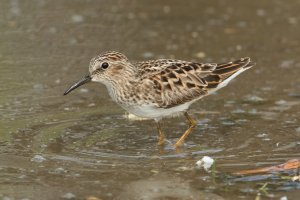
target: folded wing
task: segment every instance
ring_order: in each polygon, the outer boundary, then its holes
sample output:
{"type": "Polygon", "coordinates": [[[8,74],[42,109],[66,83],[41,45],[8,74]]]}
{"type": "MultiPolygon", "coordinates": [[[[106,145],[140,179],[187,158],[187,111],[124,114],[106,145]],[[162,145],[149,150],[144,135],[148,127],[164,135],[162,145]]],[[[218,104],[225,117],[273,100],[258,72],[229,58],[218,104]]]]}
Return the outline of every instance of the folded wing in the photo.
{"type": "Polygon", "coordinates": [[[144,62],[138,64],[141,73],[139,75],[143,80],[150,81],[155,89],[156,93],[161,96],[159,107],[168,108],[199,99],[208,94],[227,85],[227,83],[239,74],[254,65],[254,63],[250,62],[250,58],[243,58],[232,62],[220,64],[208,63],[207,64],[190,62],[175,60],[160,60],[144,62]]]}

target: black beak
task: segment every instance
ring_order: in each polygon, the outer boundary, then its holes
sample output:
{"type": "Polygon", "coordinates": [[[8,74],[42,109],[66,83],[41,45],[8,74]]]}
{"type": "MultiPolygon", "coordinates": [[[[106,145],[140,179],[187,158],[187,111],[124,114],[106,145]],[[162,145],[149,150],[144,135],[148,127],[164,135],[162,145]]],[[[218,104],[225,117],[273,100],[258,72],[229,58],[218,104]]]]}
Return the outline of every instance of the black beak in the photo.
{"type": "Polygon", "coordinates": [[[66,95],[72,91],[73,90],[82,85],[91,81],[91,79],[90,75],[88,75],[86,76],[74,84],[68,89],[64,92],[64,95],[66,95]]]}

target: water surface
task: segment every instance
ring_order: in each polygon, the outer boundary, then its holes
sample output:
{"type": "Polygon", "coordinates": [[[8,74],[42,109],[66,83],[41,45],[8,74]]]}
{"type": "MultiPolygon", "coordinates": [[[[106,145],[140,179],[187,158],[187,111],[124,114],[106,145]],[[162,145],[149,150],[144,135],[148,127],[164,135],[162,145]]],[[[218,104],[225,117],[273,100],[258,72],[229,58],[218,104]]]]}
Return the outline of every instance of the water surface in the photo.
{"type": "Polygon", "coordinates": [[[300,125],[299,121],[300,95],[299,1],[221,1],[134,1],[51,1],[43,0],[25,1],[12,0],[0,2],[1,15],[0,22],[0,184],[0,198],[19,199],[82,199],[93,196],[103,199],[202,199],[256,199],[259,187],[268,182],[268,192],[263,198],[278,198],[285,196],[289,199],[298,199],[300,183],[283,180],[282,176],[293,176],[297,173],[292,170],[282,173],[238,177],[232,174],[237,171],[280,164],[292,159],[300,159],[300,125]],[[106,50],[116,50],[124,53],[132,61],[162,58],[173,58],[206,62],[223,62],[249,55],[258,65],[241,75],[224,89],[194,104],[190,112],[197,120],[198,125],[186,141],[185,147],[180,151],[175,151],[171,146],[186,128],[183,117],[164,120],[164,127],[168,140],[165,148],[157,148],[156,130],[153,121],[135,121],[127,119],[124,111],[110,99],[104,86],[95,83],[89,84],[66,96],[62,96],[65,89],[88,72],[88,65],[91,57],[106,50]],[[205,155],[216,159],[216,175],[195,168],[195,163],[205,155]]]}

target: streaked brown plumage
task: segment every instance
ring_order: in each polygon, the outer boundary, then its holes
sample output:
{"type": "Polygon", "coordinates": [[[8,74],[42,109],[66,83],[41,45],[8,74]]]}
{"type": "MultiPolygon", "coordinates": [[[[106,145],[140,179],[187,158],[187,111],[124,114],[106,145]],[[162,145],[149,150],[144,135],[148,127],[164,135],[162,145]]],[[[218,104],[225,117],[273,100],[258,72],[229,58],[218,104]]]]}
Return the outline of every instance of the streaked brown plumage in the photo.
{"type": "Polygon", "coordinates": [[[185,138],[195,125],[195,121],[187,115],[187,110],[192,103],[205,96],[227,85],[229,81],[242,72],[252,67],[254,63],[250,62],[250,58],[244,58],[231,62],[219,64],[211,63],[200,63],[169,59],[163,59],[132,63],[123,54],[116,52],[107,52],[92,59],[89,68],[90,74],[67,90],[64,94],[67,94],[74,89],[90,80],[103,83],[107,88],[109,93],[113,100],[129,112],[140,117],[149,118],[156,120],[160,136],[160,144],[162,144],[164,136],[159,123],[160,119],[180,113],[184,113],[190,124],[189,128],[177,142],[175,146],[181,146],[185,138]]]}

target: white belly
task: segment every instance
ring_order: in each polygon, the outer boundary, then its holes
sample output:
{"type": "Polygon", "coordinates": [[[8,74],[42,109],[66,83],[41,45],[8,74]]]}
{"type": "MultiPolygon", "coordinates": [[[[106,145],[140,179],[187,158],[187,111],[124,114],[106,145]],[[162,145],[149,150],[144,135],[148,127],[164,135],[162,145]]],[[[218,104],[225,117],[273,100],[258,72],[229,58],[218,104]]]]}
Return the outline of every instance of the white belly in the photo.
{"type": "Polygon", "coordinates": [[[136,106],[121,105],[124,109],[133,114],[140,117],[145,118],[149,118],[157,120],[160,120],[161,118],[170,117],[177,115],[187,110],[189,107],[193,102],[187,102],[187,103],[177,106],[170,108],[159,108],[154,105],[139,105],[141,106],[135,105],[136,106]]]}

